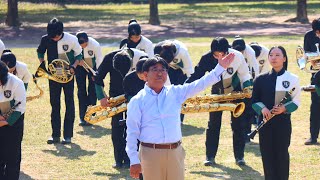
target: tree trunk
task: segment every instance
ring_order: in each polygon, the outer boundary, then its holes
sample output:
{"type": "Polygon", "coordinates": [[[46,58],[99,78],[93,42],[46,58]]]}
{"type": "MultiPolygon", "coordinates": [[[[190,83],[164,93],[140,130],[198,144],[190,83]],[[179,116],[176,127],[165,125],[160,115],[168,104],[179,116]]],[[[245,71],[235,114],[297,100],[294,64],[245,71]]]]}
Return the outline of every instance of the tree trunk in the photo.
{"type": "Polygon", "coordinates": [[[307,3],[306,1],[308,0],[297,0],[297,21],[303,23],[308,23],[309,21],[307,15],[307,3]]]}
{"type": "Polygon", "coordinates": [[[160,21],[158,11],[158,4],[157,0],[149,0],[150,13],[149,24],[156,25],[160,25],[160,21]]]}
{"type": "Polygon", "coordinates": [[[307,15],[307,0],[297,0],[297,16],[294,18],[289,19],[284,22],[294,22],[309,23],[309,21],[307,15]]]}
{"type": "Polygon", "coordinates": [[[18,0],[8,0],[8,5],[7,16],[5,21],[6,25],[11,26],[18,26],[20,25],[19,21],[18,12],[18,0]]]}

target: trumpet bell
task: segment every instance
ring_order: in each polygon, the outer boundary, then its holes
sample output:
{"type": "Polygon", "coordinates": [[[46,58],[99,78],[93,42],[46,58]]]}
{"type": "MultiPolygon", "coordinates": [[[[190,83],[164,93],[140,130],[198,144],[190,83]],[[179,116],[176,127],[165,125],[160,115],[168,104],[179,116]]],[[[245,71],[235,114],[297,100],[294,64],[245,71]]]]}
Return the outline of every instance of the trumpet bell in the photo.
{"type": "Polygon", "coordinates": [[[301,71],[302,70],[303,70],[309,73],[314,73],[320,70],[320,53],[318,52],[313,52],[305,53],[304,49],[300,46],[299,45],[296,51],[296,57],[297,63],[301,71]]]}

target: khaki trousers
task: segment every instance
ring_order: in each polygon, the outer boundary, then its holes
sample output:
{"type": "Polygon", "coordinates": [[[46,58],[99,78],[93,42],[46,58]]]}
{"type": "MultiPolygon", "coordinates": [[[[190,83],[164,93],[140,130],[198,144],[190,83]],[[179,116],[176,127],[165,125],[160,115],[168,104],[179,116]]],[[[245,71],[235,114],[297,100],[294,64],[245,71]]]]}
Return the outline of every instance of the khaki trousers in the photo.
{"type": "Polygon", "coordinates": [[[175,149],[155,149],[143,146],[140,145],[140,149],[139,154],[141,162],[143,176],[144,180],[184,180],[184,174],[185,166],[184,168],[185,151],[181,144],[175,149]]]}

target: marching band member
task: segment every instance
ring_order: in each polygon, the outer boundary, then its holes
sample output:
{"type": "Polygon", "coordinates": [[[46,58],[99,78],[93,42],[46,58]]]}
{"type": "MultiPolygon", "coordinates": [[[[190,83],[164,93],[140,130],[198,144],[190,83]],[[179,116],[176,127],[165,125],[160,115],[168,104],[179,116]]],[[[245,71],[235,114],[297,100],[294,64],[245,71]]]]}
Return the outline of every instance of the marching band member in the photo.
{"type": "MultiPolygon", "coordinates": [[[[320,110],[319,112],[320,106],[320,98],[317,94],[316,92],[311,92],[311,97],[310,118],[310,137],[305,143],[305,145],[312,145],[317,143],[317,139],[319,135],[320,125],[320,110]]],[[[313,20],[312,25],[312,30],[308,31],[305,35],[304,38],[304,48],[305,52],[317,52],[317,48],[315,44],[318,43],[320,44],[320,18],[313,20]]],[[[314,76],[314,74],[312,74],[311,80],[311,84],[316,84],[314,76]]]]}
{"type": "Polygon", "coordinates": [[[26,107],[26,93],[23,82],[17,77],[9,73],[8,74],[8,69],[5,63],[0,61],[0,102],[0,108],[1,112],[0,119],[0,142],[1,146],[0,151],[0,179],[7,180],[18,180],[20,174],[21,152],[21,144],[23,137],[24,119],[24,115],[26,107]]]}
{"type": "Polygon", "coordinates": [[[170,180],[180,180],[184,179],[184,166],[185,152],[181,144],[182,135],[180,121],[181,105],[186,99],[204,90],[209,86],[218,82],[224,69],[227,68],[234,58],[234,54],[232,53],[222,59],[222,55],[219,55],[218,65],[208,74],[196,81],[192,83],[176,86],[172,85],[168,86],[163,86],[167,78],[168,65],[165,60],[158,56],[150,57],[143,65],[143,70],[147,82],[143,89],[135,96],[131,99],[128,106],[127,131],[127,143],[126,150],[130,158],[130,175],[134,178],[138,178],[141,171],[145,180],[161,180],[165,179],[170,180]],[[141,142],[139,151],[140,159],[138,154],[137,145],[138,139],[141,142]]]}
{"type": "MultiPolygon", "coordinates": [[[[47,25],[47,35],[42,36],[40,44],[37,50],[38,56],[40,63],[44,63],[44,56],[47,51],[47,55],[48,63],[49,65],[53,60],[58,59],[62,59],[68,61],[70,64],[70,71],[74,74],[77,64],[81,64],[83,58],[82,53],[82,49],[78,42],[77,37],[68,33],[63,32],[63,23],[54,17],[47,25]]],[[[65,113],[63,137],[62,144],[70,144],[73,136],[73,131],[75,115],[74,96],[74,79],[67,83],[60,83],[49,79],[50,103],[52,108],[51,115],[52,135],[47,141],[48,144],[58,143],[60,142],[61,130],[60,101],[61,91],[63,89],[65,96],[66,111],[65,113]]]]}
{"type": "Polygon", "coordinates": [[[7,66],[9,70],[9,72],[15,75],[24,82],[25,88],[27,91],[28,84],[29,82],[32,78],[32,76],[28,69],[26,64],[22,62],[16,60],[16,58],[14,54],[9,50],[5,50],[2,52],[4,52],[1,57],[1,61],[3,61],[7,66]]]}
{"type": "Polygon", "coordinates": [[[268,59],[272,67],[272,70],[257,77],[254,82],[253,89],[253,109],[260,115],[260,119],[265,118],[264,120],[269,120],[259,132],[259,140],[260,148],[264,170],[265,180],[272,180],[279,179],[284,180],[289,178],[289,154],[288,150],[290,143],[292,129],[291,126],[291,113],[297,109],[300,103],[300,91],[299,80],[297,76],[287,71],[288,61],[285,49],[281,46],[274,46],[270,50],[268,59]],[[286,96],[288,96],[288,101],[279,105],[280,101],[286,96]],[[292,95],[289,97],[287,93],[291,90],[293,90],[292,95]],[[276,116],[270,119],[272,113],[276,116]]]}
{"type": "Polygon", "coordinates": [[[95,72],[97,68],[101,64],[103,57],[101,48],[99,43],[92,37],[88,37],[87,33],[81,31],[76,34],[79,43],[83,50],[84,60],[91,70],[95,71],[93,73],[88,69],[86,69],[82,66],[77,66],[76,71],[76,81],[78,89],[79,111],[80,122],[79,125],[84,126],[91,125],[83,120],[87,109],[87,106],[91,105],[95,105],[97,100],[95,89],[94,78],[95,72]],[[88,78],[88,88],[86,84],[87,76],[88,78]]]}
{"type": "MultiPolygon", "coordinates": [[[[109,53],[105,56],[102,62],[97,71],[95,79],[95,85],[97,97],[100,102],[101,106],[107,107],[109,105],[108,101],[109,97],[113,97],[118,96],[124,94],[123,87],[123,77],[129,72],[134,70],[137,62],[141,56],[147,56],[147,54],[139,50],[132,48],[123,48],[125,49],[116,50],[109,53]],[[110,74],[109,96],[104,92],[104,79],[109,72],[110,74]]],[[[114,148],[114,152],[115,164],[112,166],[115,168],[119,168],[123,167],[128,168],[129,166],[129,159],[125,151],[125,147],[126,141],[125,142],[126,135],[125,131],[127,127],[118,122],[123,119],[123,112],[112,117],[111,123],[112,131],[111,137],[114,148]]]]}
{"type": "MultiPolygon", "coordinates": [[[[180,85],[184,83],[187,78],[191,76],[191,74],[195,72],[194,71],[191,58],[188,52],[188,50],[186,46],[181,42],[177,40],[167,40],[160,42],[155,46],[154,51],[155,54],[158,54],[169,64],[169,68],[168,73],[171,84],[176,85],[180,85]]],[[[184,118],[184,113],[180,115],[181,119],[182,123],[184,118]]]]}
{"type": "Polygon", "coordinates": [[[259,74],[260,74],[271,71],[270,70],[270,64],[268,60],[268,57],[269,49],[262,45],[255,42],[251,43],[250,42],[250,47],[255,51],[255,55],[256,59],[259,64],[259,74]]]}
{"type": "Polygon", "coordinates": [[[129,22],[128,29],[128,38],[124,39],[120,42],[120,49],[124,47],[125,46],[129,48],[135,48],[139,50],[144,51],[149,57],[153,57],[154,55],[153,47],[153,43],[147,38],[145,36],[141,35],[141,27],[135,19],[131,19],[129,22]]]}
{"type": "Polygon", "coordinates": [[[259,74],[259,66],[255,55],[255,51],[252,49],[250,45],[246,44],[244,40],[239,36],[236,36],[232,44],[232,48],[242,53],[244,57],[246,62],[248,65],[249,71],[253,79],[255,79],[259,74]]]}
{"type": "Polygon", "coordinates": [[[0,40],[0,54],[2,54],[5,49],[5,46],[1,39],[0,40]]]}
{"type": "MultiPolygon", "coordinates": [[[[205,75],[205,73],[210,71],[215,68],[218,63],[218,58],[219,54],[225,56],[230,53],[235,54],[235,60],[227,67],[225,72],[222,73],[221,81],[220,81],[212,87],[211,92],[213,94],[227,94],[233,91],[240,91],[244,88],[248,87],[252,85],[251,78],[247,65],[241,53],[233,49],[229,48],[229,44],[226,38],[218,37],[212,40],[211,47],[211,51],[202,56],[198,64],[195,68],[195,72],[191,76],[186,82],[189,83],[194,81],[205,75]]],[[[208,127],[206,130],[206,159],[204,163],[205,166],[210,166],[215,164],[215,157],[218,149],[220,132],[221,124],[222,112],[209,112],[210,115],[208,123],[208,127]]],[[[234,156],[238,165],[245,165],[244,157],[245,139],[244,140],[245,134],[244,130],[245,120],[242,116],[236,118],[232,116],[231,119],[231,125],[233,132],[233,138],[234,156]]]]}

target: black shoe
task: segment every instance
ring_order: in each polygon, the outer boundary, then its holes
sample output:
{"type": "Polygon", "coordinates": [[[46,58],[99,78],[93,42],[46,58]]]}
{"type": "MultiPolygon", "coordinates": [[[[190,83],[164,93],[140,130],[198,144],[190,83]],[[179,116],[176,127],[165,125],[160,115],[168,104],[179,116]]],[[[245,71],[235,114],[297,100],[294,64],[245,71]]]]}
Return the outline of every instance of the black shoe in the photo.
{"type": "Polygon", "coordinates": [[[246,165],[245,161],[242,157],[242,159],[236,159],[236,164],[240,166],[242,166],[246,165]]]}
{"type": "Polygon", "coordinates": [[[116,163],[112,165],[113,168],[118,169],[122,168],[122,164],[118,163],[116,163]]]}
{"type": "Polygon", "coordinates": [[[215,159],[213,158],[207,158],[204,162],[204,166],[211,166],[216,164],[215,161],[215,159]]]}
{"type": "Polygon", "coordinates": [[[313,145],[317,143],[317,140],[315,139],[309,138],[311,139],[309,139],[303,144],[308,145],[313,145]]]}
{"type": "Polygon", "coordinates": [[[60,138],[58,137],[52,137],[47,140],[47,144],[52,144],[59,143],[60,142],[60,138]]]}
{"type": "Polygon", "coordinates": [[[62,144],[71,144],[71,138],[64,138],[61,143],[62,144]]]}

